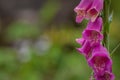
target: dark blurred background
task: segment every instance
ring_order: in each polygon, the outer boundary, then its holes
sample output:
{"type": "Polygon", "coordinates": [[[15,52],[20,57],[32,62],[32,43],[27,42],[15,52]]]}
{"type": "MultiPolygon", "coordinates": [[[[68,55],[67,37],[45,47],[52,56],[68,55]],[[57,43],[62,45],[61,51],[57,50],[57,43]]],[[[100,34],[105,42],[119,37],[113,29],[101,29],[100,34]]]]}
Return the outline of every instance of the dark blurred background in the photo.
{"type": "MultiPolygon", "coordinates": [[[[76,51],[76,47],[81,47],[75,41],[75,39],[81,37],[81,33],[82,31],[85,27],[86,22],[84,19],[83,23],[79,24],[75,23],[75,15],[76,15],[73,10],[75,7],[81,1],[79,0],[26,0],[0,0],[0,80],[86,80],[90,77],[91,71],[86,62],[85,58],[76,51]]],[[[112,0],[112,9],[114,10],[113,21],[111,24],[110,31],[110,52],[114,49],[120,40],[120,36],[119,32],[120,30],[120,1],[118,0],[112,0]]],[[[113,55],[113,71],[116,77],[116,79],[114,80],[120,80],[120,70],[119,72],[120,64],[120,46],[115,52],[113,55]]]]}

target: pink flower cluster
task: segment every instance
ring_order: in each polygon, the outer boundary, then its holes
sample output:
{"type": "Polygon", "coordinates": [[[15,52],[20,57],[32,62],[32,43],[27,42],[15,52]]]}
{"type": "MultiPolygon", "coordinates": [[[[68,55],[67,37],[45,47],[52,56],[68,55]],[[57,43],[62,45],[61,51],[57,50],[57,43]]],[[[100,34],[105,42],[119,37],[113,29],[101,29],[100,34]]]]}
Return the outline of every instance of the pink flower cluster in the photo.
{"type": "Polygon", "coordinates": [[[83,55],[84,55],[90,67],[93,69],[94,75],[93,75],[96,80],[114,80],[114,76],[112,72],[112,60],[109,54],[109,53],[105,47],[103,47],[102,42],[101,44],[103,38],[103,34],[101,33],[102,29],[102,23],[103,25],[102,18],[99,16],[103,8],[103,0],[81,0],[79,4],[74,10],[77,14],[76,19],[77,24],[78,23],[81,23],[83,19],[85,19],[89,20],[89,21],[86,28],[82,33],[82,38],[80,38],[76,39],[76,42],[80,44],[82,46],[81,48],[77,48],[78,51],[83,55]]]}

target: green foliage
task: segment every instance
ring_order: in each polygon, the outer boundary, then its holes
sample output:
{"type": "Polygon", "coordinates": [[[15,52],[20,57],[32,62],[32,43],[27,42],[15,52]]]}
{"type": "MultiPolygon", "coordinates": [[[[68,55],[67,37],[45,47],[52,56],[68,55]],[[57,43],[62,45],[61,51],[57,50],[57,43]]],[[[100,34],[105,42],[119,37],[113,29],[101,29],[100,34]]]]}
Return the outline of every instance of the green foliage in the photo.
{"type": "Polygon", "coordinates": [[[29,24],[21,22],[14,22],[16,23],[11,24],[7,30],[6,29],[7,35],[6,33],[7,37],[11,40],[18,39],[27,37],[30,38],[28,37],[33,37],[37,35],[39,32],[39,28],[34,25],[29,24]]]}

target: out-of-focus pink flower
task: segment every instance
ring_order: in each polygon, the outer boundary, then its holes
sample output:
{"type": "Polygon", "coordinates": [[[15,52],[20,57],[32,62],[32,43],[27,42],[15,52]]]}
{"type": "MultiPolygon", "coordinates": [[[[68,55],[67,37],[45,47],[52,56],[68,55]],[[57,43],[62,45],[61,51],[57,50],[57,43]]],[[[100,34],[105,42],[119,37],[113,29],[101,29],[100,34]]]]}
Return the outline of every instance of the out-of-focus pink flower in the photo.
{"type": "Polygon", "coordinates": [[[93,0],[81,0],[77,7],[75,7],[74,11],[77,13],[76,20],[77,23],[81,23],[82,20],[86,17],[87,11],[90,7],[92,4],[93,0]]]}
{"type": "Polygon", "coordinates": [[[108,71],[104,71],[106,72],[102,75],[97,75],[93,76],[97,79],[95,80],[114,80],[115,78],[114,74],[108,71]]]}
{"type": "Polygon", "coordinates": [[[78,44],[83,45],[85,41],[85,39],[83,38],[77,38],[76,41],[78,44]]]}
{"type": "Polygon", "coordinates": [[[103,22],[101,17],[98,17],[93,23],[91,20],[89,21],[86,29],[91,29],[97,31],[101,31],[102,30],[102,26],[103,22]]]}
{"type": "Polygon", "coordinates": [[[86,40],[90,41],[92,44],[96,44],[97,42],[97,44],[101,42],[99,41],[103,39],[103,35],[101,34],[102,26],[102,19],[103,18],[99,17],[94,21],[96,22],[93,22],[89,21],[89,22],[86,29],[84,30],[82,34],[83,34],[83,38],[86,40]]]}
{"type": "Polygon", "coordinates": [[[100,13],[103,8],[103,0],[94,0],[92,4],[92,5],[87,12],[87,16],[90,18],[92,22],[94,22],[100,13]]]}
{"type": "Polygon", "coordinates": [[[111,68],[112,70],[111,65],[112,67],[112,61],[107,50],[106,51],[106,47],[105,49],[102,45],[100,45],[98,46],[93,49],[91,59],[90,57],[88,61],[89,65],[93,68],[95,74],[99,75],[103,75],[104,74],[106,70],[110,72],[112,71],[111,68]]]}
{"type": "Polygon", "coordinates": [[[103,0],[81,0],[81,1],[77,7],[75,7],[74,11],[77,13],[76,20],[77,23],[81,23],[84,18],[86,19],[90,19],[93,23],[99,15],[101,11],[103,8],[103,0]]]}
{"type": "Polygon", "coordinates": [[[85,41],[81,48],[77,48],[78,51],[86,57],[87,60],[91,55],[92,47],[89,41],[85,41]]]}

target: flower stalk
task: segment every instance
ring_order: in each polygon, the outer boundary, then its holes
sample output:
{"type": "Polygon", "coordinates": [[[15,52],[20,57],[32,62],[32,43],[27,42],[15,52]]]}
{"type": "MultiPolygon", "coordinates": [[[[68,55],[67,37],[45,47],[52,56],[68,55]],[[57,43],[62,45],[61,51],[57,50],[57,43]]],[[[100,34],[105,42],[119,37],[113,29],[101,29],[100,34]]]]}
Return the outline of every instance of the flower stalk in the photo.
{"type": "Polygon", "coordinates": [[[109,20],[110,14],[110,7],[111,1],[109,0],[104,0],[104,4],[103,13],[103,37],[104,35],[103,42],[103,46],[107,48],[109,52],[109,31],[111,20],[109,20]]]}
{"type": "Polygon", "coordinates": [[[88,20],[88,23],[86,27],[82,33],[82,38],[80,38],[76,39],[76,42],[82,46],[79,48],[77,48],[78,52],[83,55],[86,59],[88,64],[92,69],[93,70],[93,74],[91,75],[90,80],[94,80],[92,79],[95,78],[95,80],[114,80],[114,74],[112,72],[112,60],[109,53],[109,34],[110,22],[112,21],[111,16],[112,18],[110,11],[110,0],[81,0],[81,1],[77,7],[73,10],[77,13],[76,20],[77,23],[81,23],[83,20],[84,19],[88,20]],[[103,15],[101,18],[100,14],[103,10],[103,15]],[[102,31],[103,33],[103,34],[101,33],[102,31]],[[104,7],[103,5],[104,3],[104,7]],[[102,41],[102,45],[101,43],[102,41]]]}

